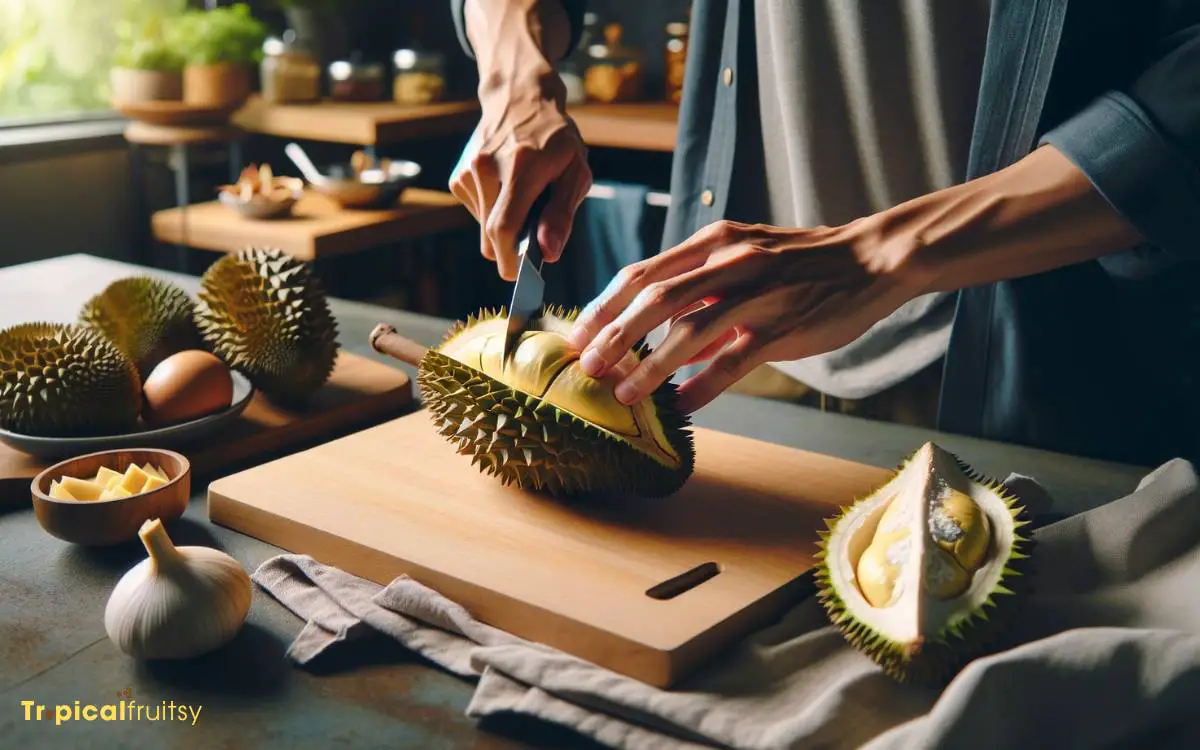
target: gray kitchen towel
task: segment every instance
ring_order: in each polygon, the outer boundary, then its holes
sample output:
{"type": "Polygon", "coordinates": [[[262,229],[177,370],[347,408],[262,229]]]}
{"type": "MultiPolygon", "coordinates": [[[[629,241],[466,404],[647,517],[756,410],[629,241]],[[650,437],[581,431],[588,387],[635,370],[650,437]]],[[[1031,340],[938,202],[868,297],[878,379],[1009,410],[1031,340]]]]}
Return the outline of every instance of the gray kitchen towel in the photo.
{"type": "MultiPolygon", "coordinates": [[[[406,576],[381,587],[301,555],[281,555],[263,563],[252,579],[307,623],[287,653],[299,665],[340,643],[374,631],[383,632],[451,672],[479,682],[466,712],[475,718],[510,711],[565,725],[610,747],[647,749],[724,747],[763,750],[783,748],[1177,748],[1200,746],[1200,482],[1192,464],[1177,458],[1147,475],[1132,494],[1037,530],[1037,586],[1002,652],[973,661],[942,691],[899,685],[845,643],[814,598],[800,603],[777,622],[730,649],[696,677],[672,690],[657,689],[478,622],[463,608],[406,576]]],[[[1039,487],[1025,477],[1011,477],[1010,486],[1035,509],[1044,510],[1047,499],[1033,497],[1039,487]]]]}

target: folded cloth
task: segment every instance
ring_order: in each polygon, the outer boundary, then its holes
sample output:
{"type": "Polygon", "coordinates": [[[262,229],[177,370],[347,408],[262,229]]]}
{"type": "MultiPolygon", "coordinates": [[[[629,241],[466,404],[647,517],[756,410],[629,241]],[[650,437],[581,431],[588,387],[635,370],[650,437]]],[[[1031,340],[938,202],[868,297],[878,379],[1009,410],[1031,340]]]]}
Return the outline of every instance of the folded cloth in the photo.
{"type": "MultiPolygon", "coordinates": [[[[307,623],[287,654],[300,665],[343,642],[373,631],[384,633],[451,672],[479,681],[466,713],[474,718],[512,711],[566,726],[615,748],[907,748],[993,748],[1196,747],[1200,737],[1200,713],[1194,706],[1200,687],[1200,484],[1191,463],[1177,459],[1147,475],[1132,494],[1036,531],[1037,585],[1002,651],[973,661],[942,691],[896,684],[843,640],[814,598],[800,603],[776,623],[751,636],[677,688],[663,691],[476,621],[465,609],[408,577],[399,577],[384,588],[300,555],[282,555],[264,562],[252,579],[307,623]]],[[[1033,508],[1044,509],[1045,498],[1030,479],[1014,475],[1007,484],[1033,508]]]]}

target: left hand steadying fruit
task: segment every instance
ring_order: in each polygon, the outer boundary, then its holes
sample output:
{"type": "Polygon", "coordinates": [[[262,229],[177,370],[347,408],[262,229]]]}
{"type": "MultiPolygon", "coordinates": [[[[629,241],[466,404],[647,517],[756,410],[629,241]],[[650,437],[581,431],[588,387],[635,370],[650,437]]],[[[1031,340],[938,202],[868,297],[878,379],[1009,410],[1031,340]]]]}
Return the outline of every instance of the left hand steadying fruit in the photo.
{"type": "Polygon", "coordinates": [[[707,368],[680,386],[681,407],[685,412],[701,407],[761,363],[802,358],[845,346],[915,295],[917,289],[897,275],[881,272],[865,224],[804,229],[774,227],[721,221],[708,225],[679,246],[625,268],[579,317],[571,342],[583,351],[581,366],[594,377],[606,373],[637,341],[665,322],[671,321],[665,340],[625,378],[615,394],[623,403],[632,403],[648,395],[681,366],[712,358],[707,368]]]}
{"type": "Polygon", "coordinates": [[[700,408],[761,363],[799,359],[831,351],[850,343],[906,302],[928,292],[947,291],[1049,271],[1136,246],[1144,239],[1093,187],[1084,174],[1053,146],[1043,146],[1009,167],[837,227],[785,228],[720,221],[708,226],[674,248],[623,269],[603,293],[580,314],[570,340],[582,353],[580,366],[593,377],[605,374],[639,341],[663,323],[670,323],[665,340],[627,375],[620,367],[616,398],[628,405],[648,395],[684,365],[711,359],[706,368],[680,385],[680,407],[685,413],[700,408]]]}

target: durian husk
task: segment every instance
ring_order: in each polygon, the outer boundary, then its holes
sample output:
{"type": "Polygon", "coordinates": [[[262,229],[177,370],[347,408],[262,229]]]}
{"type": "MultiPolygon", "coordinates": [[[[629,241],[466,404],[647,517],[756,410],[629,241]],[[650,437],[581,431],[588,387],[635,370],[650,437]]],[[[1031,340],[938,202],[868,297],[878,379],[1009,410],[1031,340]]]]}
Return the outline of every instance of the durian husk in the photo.
{"type": "MultiPolygon", "coordinates": [[[[971,661],[1007,647],[1006,635],[1031,591],[1035,573],[1035,559],[1032,554],[1036,541],[1030,534],[1021,532],[1032,522],[1028,510],[1002,483],[977,471],[954,454],[954,461],[969,480],[987,487],[1005,502],[1013,522],[1014,546],[1004,569],[1002,582],[971,617],[913,644],[896,644],[853,616],[834,586],[826,561],[831,552],[828,546],[832,532],[858,501],[845,505],[838,514],[825,520],[825,530],[820,531],[815,571],[817,595],[831,622],[852,646],[870,658],[890,677],[898,682],[937,689],[945,686],[971,661]]],[[[915,453],[896,468],[888,482],[900,473],[917,454],[915,453]]]]}
{"type": "MultiPolygon", "coordinates": [[[[498,478],[504,484],[561,496],[607,492],[622,492],[651,498],[670,495],[680,488],[694,470],[694,445],[687,416],[678,409],[676,386],[668,380],[649,397],[666,438],[678,460],[672,466],[631,445],[629,441],[531,393],[518,390],[431,347],[419,363],[417,382],[420,395],[438,430],[485,473],[498,478]]],[[[453,327],[443,340],[443,345],[479,322],[506,315],[504,310],[484,310],[453,327]]],[[[579,311],[546,306],[540,314],[570,323],[579,311]]],[[[639,358],[649,353],[648,347],[640,346],[634,351],[639,358]]]]}
{"type": "Polygon", "coordinates": [[[329,308],[324,289],[310,265],[279,250],[252,247],[220,258],[204,272],[194,317],[207,346],[230,367],[243,373],[266,396],[285,405],[300,405],[330,378],[339,351],[337,323],[329,308]]]}
{"type": "Polygon", "coordinates": [[[101,333],[83,326],[33,321],[0,331],[0,427],[13,432],[44,437],[85,437],[126,433],[136,427],[141,404],[141,380],[134,362],[101,333]]]}
{"type": "Polygon", "coordinates": [[[194,301],[183,289],[168,281],[147,276],[135,276],[114,281],[84,304],[79,315],[80,323],[99,331],[134,361],[143,380],[165,358],[180,351],[201,348],[202,341],[194,320],[194,301]]]}

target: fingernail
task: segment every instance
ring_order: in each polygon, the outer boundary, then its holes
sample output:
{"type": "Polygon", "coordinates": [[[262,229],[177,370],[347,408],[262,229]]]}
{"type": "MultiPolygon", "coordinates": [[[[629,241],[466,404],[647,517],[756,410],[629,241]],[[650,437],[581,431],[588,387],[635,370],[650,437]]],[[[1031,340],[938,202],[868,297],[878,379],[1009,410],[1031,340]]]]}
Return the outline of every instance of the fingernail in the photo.
{"type": "Polygon", "coordinates": [[[623,404],[628,405],[632,404],[636,399],[636,389],[629,381],[624,381],[617,386],[614,392],[616,399],[623,404]]]}
{"type": "Polygon", "coordinates": [[[584,372],[589,375],[594,377],[599,375],[605,364],[603,360],[595,350],[591,349],[584,352],[581,356],[580,361],[580,365],[584,372]]]}

